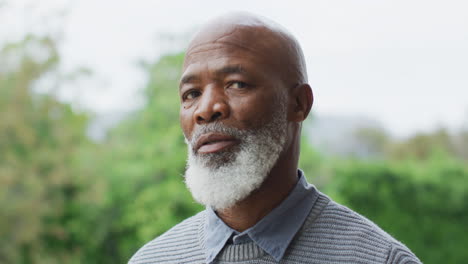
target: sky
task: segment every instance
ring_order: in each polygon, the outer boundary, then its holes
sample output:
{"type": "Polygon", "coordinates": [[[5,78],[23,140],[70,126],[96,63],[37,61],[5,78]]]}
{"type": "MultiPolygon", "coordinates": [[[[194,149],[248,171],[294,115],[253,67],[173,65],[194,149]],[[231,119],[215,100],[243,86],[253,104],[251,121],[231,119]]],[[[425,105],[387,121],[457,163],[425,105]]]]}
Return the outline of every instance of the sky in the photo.
{"type": "Polygon", "coordinates": [[[63,59],[62,67],[66,70],[78,67],[88,67],[94,72],[93,77],[74,85],[79,88],[62,91],[61,98],[83,108],[102,114],[131,111],[141,105],[141,93],[146,77],[141,69],[137,66],[139,61],[153,61],[166,52],[181,51],[199,27],[210,19],[232,11],[247,11],[273,19],[288,29],[299,41],[305,54],[310,84],[314,92],[315,101],[312,111],[321,116],[363,116],[377,120],[396,136],[405,136],[420,131],[426,131],[442,126],[457,129],[468,123],[468,15],[468,1],[460,0],[433,1],[421,0],[374,0],[244,1],[213,1],[209,0],[189,1],[173,0],[169,1],[149,0],[120,1],[100,0],[60,1],[45,0],[39,1],[12,0],[4,2],[8,12],[0,12],[0,38],[15,38],[29,31],[38,32],[54,29],[63,33],[63,39],[60,48],[63,59]],[[61,10],[66,10],[62,17],[56,18],[61,10]]]}

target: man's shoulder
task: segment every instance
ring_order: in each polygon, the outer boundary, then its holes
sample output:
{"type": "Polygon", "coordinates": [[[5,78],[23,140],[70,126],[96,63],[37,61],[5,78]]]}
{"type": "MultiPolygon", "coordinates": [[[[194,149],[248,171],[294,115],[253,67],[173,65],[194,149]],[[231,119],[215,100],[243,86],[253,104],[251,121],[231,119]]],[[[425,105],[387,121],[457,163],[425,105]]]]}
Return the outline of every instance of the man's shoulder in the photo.
{"type": "Polygon", "coordinates": [[[205,214],[205,210],[195,215],[186,219],[173,227],[161,235],[146,244],[135,253],[129,261],[129,264],[158,263],[200,263],[204,258],[202,247],[203,242],[201,236],[205,214]]]}
{"type": "Polygon", "coordinates": [[[417,257],[403,244],[394,238],[370,220],[356,212],[345,206],[337,203],[322,194],[322,198],[328,202],[321,212],[314,220],[313,224],[309,225],[308,230],[304,233],[314,235],[314,240],[324,246],[328,245],[348,251],[368,261],[368,263],[376,262],[381,263],[420,263],[417,257]]]}
{"type": "Polygon", "coordinates": [[[391,244],[397,241],[373,222],[360,214],[345,206],[331,200],[317,219],[315,226],[319,228],[329,224],[334,226],[333,234],[344,236],[352,237],[354,241],[358,241],[371,243],[380,247],[389,247],[391,244]]]}

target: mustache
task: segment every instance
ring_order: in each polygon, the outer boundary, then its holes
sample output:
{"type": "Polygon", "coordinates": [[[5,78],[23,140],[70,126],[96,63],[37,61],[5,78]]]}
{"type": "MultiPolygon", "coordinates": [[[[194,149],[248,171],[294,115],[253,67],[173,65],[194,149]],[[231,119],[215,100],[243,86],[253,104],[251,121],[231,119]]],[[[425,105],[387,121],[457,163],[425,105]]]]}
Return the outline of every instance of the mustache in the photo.
{"type": "Polygon", "coordinates": [[[194,146],[201,135],[208,133],[218,133],[227,135],[240,139],[244,136],[246,135],[247,131],[244,131],[224,124],[219,122],[213,122],[215,123],[211,123],[201,126],[199,126],[193,131],[192,136],[190,141],[186,139],[186,142],[193,146],[194,146]]]}

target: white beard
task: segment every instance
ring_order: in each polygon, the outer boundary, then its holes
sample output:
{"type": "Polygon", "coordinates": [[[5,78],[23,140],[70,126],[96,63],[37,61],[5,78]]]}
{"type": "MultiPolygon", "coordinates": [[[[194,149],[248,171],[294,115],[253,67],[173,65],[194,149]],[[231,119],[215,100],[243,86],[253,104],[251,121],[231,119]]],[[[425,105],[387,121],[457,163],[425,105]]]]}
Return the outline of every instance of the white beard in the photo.
{"type": "Polygon", "coordinates": [[[255,190],[259,188],[266,178],[277,161],[285,145],[287,124],[286,115],[286,104],[284,100],[280,100],[278,108],[272,116],[272,120],[255,130],[241,130],[225,126],[220,123],[210,123],[193,132],[192,142],[185,141],[188,145],[188,162],[185,174],[185,181],[195,200],[204,205],[211,207],[215,210],[219,210],[228,208],[243,200],[255,190]],[[199,155],[194,153],[193,146],[200,135],[210,132],[217,132],[233,136],[242,141],[237,148],[233,147],[230,152],[226,151],[215,153],[199,155]]]}

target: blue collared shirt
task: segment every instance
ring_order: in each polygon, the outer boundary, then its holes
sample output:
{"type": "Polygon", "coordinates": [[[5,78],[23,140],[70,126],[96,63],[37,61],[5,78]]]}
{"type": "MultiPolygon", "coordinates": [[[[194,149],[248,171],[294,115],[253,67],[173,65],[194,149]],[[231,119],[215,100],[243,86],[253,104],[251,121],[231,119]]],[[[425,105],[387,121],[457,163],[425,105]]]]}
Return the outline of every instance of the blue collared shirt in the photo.
{"type": "Polygon", "coordinates": [[[206,209],[207,216],[205,224],[205,232],[206,262],[211,264],[227,243],[240,244],[252,241],[270,255],[277,261],[281,260],[287,248],[295,235],[300,229],[317,198],[318,194],[315,188],[307,182],[302,172],[299,169],[298,174],[299,179],[294,188],[288,196],[279,206],[274,209],[254,226],[240,233],[226,225],[216,214],[210,207],[206,209]]]}

